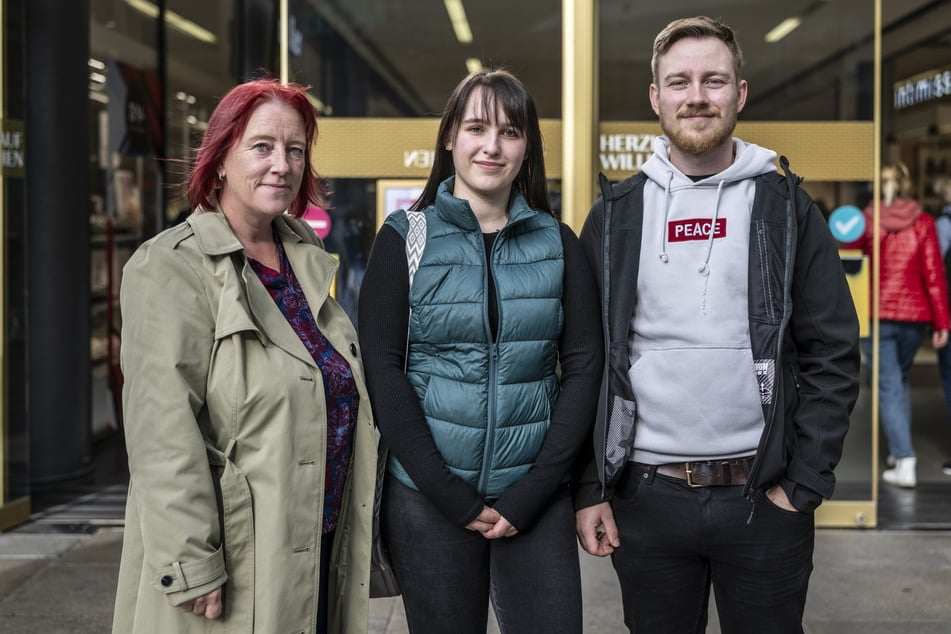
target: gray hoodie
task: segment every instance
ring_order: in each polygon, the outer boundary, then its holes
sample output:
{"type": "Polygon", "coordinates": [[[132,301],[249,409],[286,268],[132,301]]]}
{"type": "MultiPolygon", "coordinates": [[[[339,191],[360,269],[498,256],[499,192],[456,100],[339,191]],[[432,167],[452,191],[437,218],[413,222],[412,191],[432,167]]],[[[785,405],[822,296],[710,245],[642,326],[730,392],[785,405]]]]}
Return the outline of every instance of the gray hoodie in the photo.
{"type": "Polygon", "coordinates": [[[736,457],[754,455],[764,424],[758,376],[770,375],[767,368],[755,367],[750,349],[747,287],[750,222],[755,176],[775,170],[776,153],[734,138],[735,158],[730,168],[696,182],[669,163],[669,141],[665,136],[654,139],[653,154],[642,168],[645,176],[643,233],[637,287],[637,305],[629,339],[631,362],[629,377],[639,410],[633,461],[652,464],[736,457]]]}

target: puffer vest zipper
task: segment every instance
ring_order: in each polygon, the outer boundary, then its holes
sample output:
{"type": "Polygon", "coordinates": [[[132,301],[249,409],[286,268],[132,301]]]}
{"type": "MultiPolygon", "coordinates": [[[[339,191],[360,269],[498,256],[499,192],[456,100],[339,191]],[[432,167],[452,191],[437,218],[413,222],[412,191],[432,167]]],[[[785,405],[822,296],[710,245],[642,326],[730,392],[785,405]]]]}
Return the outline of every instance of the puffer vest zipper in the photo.
{"type": "MultiPolygon", "coordinates": [[[[498,311],[498,336],[493,343],[488,323],[488,275],[482,232],[466,201],[451,196],[452,178],[442,184],[436,204],[427,209],[427,242],[410,293],[410,319],[407,376],[420,399],[430,431],[449,469],[478,489],[487,500],[495,499],[529,470],[539,452],[549,426],[551,409],[558,392],[557,366],[559,338],[563,327],[562,299],[564,260],[559,224],[552,216],[530,209],[521,194],[514,193],[509,208],[509,222],[496,239],[491,254],[498,311]]],[[[418,488],[393,456],[387,470],[407,486],[418,488]]],[[[396,212],[386,220],[405,238],[407,226],[405,212],[396,212]]]]}

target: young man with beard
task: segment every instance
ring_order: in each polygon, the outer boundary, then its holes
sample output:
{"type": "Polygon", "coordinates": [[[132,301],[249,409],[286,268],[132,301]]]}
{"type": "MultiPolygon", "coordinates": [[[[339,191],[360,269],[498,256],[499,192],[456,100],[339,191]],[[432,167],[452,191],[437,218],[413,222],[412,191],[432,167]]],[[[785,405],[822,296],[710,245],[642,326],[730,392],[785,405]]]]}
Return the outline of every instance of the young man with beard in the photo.
{"type": "Polygon", "coordinates": [[[612,186],[602,177],[602,195],[585,223],[581,238],[600,281],[606,358],[592,459],[576,484],[577,531],[582,545],[591,555],[611,555],[621,585],[626,625],[634,632],[704,632],[712,583],[722,632],[799,632],[812,565],[815,508],[834,492],[834,475],[859,385],[858,323],[835,244],[822,215],[782,159],[785,175],[776,172],[775,153],[731,136],[749,89],[741,76],[742,55],[731,28],[708,17],[695,17],[671,22],[654,40],[650,100],[663,128],[641,173],[612,186]]]}

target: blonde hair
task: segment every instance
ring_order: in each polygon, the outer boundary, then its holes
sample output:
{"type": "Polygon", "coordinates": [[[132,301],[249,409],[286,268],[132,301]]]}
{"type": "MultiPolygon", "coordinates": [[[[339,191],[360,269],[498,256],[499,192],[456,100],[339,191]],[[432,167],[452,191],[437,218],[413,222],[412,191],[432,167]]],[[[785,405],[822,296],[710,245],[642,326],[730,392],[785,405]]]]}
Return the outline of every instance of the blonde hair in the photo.
{"type": "Polygon", "coordinates": [[[651,62],[652,80],[656,85],[658,70],[659,58],[668,52],[675,43],[686,38],[701,38],[710,37],[717,38],[725,44],[732,54],[736,79],[741,79],[743,64],[743,55],[733,30],[725,24],[717,20],[704,16],[698,16],[672,21],[655,37],[651,62]]]}

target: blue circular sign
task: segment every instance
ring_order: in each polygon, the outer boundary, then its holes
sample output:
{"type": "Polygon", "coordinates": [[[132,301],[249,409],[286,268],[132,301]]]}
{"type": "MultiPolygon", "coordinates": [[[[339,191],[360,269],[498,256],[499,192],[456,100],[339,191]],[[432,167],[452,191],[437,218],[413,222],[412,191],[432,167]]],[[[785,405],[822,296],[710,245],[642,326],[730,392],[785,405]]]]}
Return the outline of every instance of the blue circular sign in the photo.
{"type": "Polygon", "coordinates": [[[834,238],[840,242],[851,242],[857,239],[864,233],[866,224],[865,216],[859,208],[853,205],[845,205],[837,208],[833,211],[829,218],[829,225],[834,238]]]}

